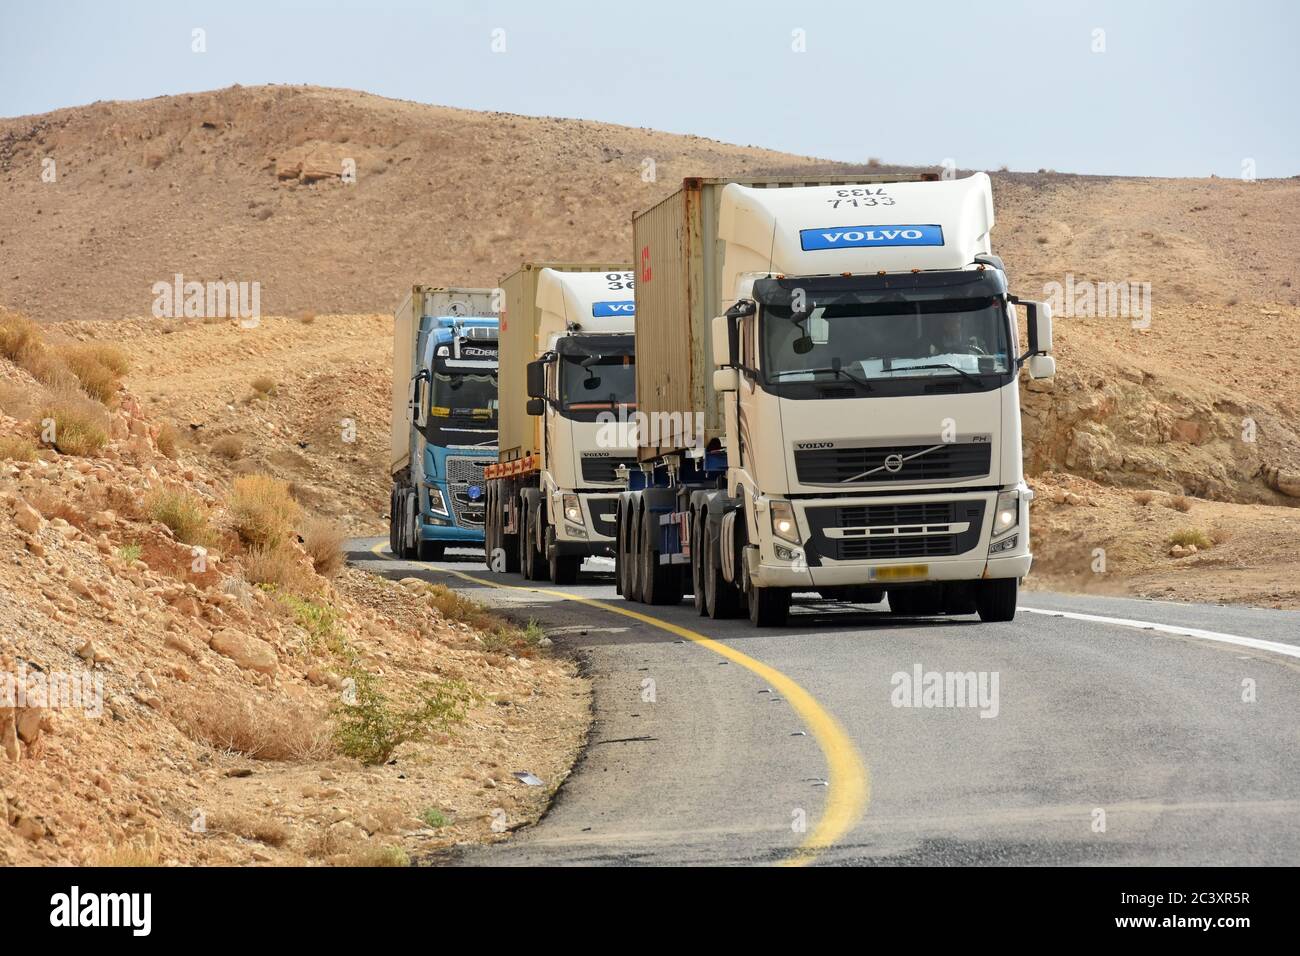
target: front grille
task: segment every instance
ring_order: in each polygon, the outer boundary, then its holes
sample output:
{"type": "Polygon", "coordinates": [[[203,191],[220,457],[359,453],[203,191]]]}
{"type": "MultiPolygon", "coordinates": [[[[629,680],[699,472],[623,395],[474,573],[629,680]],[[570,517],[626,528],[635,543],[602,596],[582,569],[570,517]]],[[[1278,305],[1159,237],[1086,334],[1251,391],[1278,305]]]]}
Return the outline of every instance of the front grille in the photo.
{"type": "Polygon", "coordinates": [[[952,443],[867,447],[848,447],[796,450],[794,454],[797,477],[800,482],[811,484],[833,484],[849,482],[936,481],[984,476],[989,473],[992,446],[987,443],[968,443],[952,443]],[[892,455],[901,458],[901,464],[896,471],[889,471],[886,466],[892,455]]]}
{"type": "Polygon", "coordinates": [[[978,546],[986,503],[981,500],[962,501],[810,507],[805,514],[811,531],[806,553],[810,566],[820,566],[823,558],[839,561],[897,559],[954,556],[965,553],[978,546]],[[945,533],[949,525],[967,524],[966,531],[945,533]],[[848,535],[832,537],[826,533],[831,529],[849,529],[848,535]]]}
{"type": "Polygon", "coordinates": [[[481,493],[476,501],[471,501],[468,492],[470,486],[466,483],[449,483],[449,490],[452,503],[453,518],[462,526],[480,527],[484,525],[485,500],[481,493]]]}
{"type": "Polygon", "coordinates": [[[923,503],[876,505],[837,508],[836,527],[917,526],[947,524],[953,521],[954,504],[946,502],[927,502],[923,503]]]}
{"type": "Polygon", "coordinates": [[[453,456],[446,459],[446,476],[449,482],[454,483],[483,485],[484,479],[484,470],[489,461],[486,457],[453,456]]]}
{"type": "Polygon", "coordinates": [[[582,478],[584,482],[601,483],[612,483],[618,480],[616,470],[619,466],[634,467],[635,459],[628,457],[583,457],[581,460],[582,478]]]}

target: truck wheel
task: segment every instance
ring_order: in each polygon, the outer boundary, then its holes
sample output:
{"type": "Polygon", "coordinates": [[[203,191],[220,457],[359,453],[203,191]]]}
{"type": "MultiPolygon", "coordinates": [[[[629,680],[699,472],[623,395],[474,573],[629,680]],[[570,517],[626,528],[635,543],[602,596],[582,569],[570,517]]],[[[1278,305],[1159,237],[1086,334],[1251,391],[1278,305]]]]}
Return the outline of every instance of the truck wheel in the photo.
{"type": "Polygon", "coordinates": [[[752,586],[748,595],[748,609],[750,622],[756,627],[779,627],[787,623],[791,602],[791,590],[783,588],[763,587],[752,586]]]}
{"type": "Polygon", "coordinates": [[[1018,589],[1018,580],[1013,577],[1003,579],[987,579],[979,582],[976,591],[976,606],[981,622],[1003,622],[1013,620],[1016,612],[1018,589]]]}
{"type": "Polygon", "coordinates": [[[740,594],[738,589],[723,578],[721,565],[717,551],[717,544],[705,530],[702,534],[704,541],[704,583],[708,616],[713,620],[740,617],[740,594]]]}
{"type": "Polygon", "coordinates": [[[524,532],[522,536],[525,576],[528,580],[539,581],[546,580],[549,569],[544,551],[537,548],[536,543],[538,528],[542,515],[539,507],[533,507],[526,497],[527,519],[524,525],[524,532]]]}
{"type": "Polygon", "coordinates": [[[572,584],[577,581],[582,562],[581,556],[575,555],[560,556],[554,545],[552,532],[548,531],[547,538],[547,552],[557,551],[548,557],[548,565],[550,578],[553,583],[564,585],[572,584]]]}
{"type": "Polygon", "coordinates": [[[446,542],[422,541],[419,546],[419,558],[423,561],[440,561],[444,559],[446,550],[446,542]]]}
{"type": "Polygon", "coordinates": [[[703,512],[697,512],[692,516],[691,529],[691,561],[689,566],[691,576],[694,607],[700,616],[708,616],[708,608],[704,584],[706,567],[704,560],[702,531],[704,526],[705,516],[703,512]]]}
{"type": "Polygon", "coordinates": [[[411,492],[402,494],[400,513],[401,513],[401,523],[398,530],[398,548],[396,554],[401,560],[417,560],[419,555],[417,526],[418,508],[416,495],[411,492]]]}
{"type": "Polygon", "coordinates": [[[654,546],[659,536],[655,534],[658,518],[658,514],[648,509],[642,512],[640,561],[641,565],[641,596],[644,603],[662,605],[681,603],[682,593],[678,566],[659,564],[659,552],[654,546]]]}
{"type": "Polygon", "coordinates": [[[620,524],[620,534],[622,538],[622,570],[623,596],[630,601],[637,602],[641,601],[639,559],[639,554],[636,543],[636,518],[629,514],[625,514],[620,524]]]}
{"type": "Polygon", "coordinates": [[[401,515],[401,508],[399,504],[399,497],[396,487],[390,494],[389,525],[389,549],[391,554],[395,556],[399,553],[399,543],[398,538],[401,515]]]}

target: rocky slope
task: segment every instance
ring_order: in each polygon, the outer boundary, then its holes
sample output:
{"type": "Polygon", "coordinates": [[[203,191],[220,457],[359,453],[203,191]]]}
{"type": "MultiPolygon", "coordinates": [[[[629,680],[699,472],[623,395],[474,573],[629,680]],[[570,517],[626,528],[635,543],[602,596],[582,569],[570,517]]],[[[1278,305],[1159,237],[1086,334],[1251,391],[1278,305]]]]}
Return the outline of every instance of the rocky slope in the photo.
{"type": "Polygon", "coordinates": [[[104,406],[87,406],[104,427],[103,446],[74,454],[66,449],[68,421],[60,417],[54,447],[41,440],[48,401],[69,402],[10,360],[0,357],[0,770],[0,864],[395,863],[463,841],[494,839],[537,816],[571,764],[587,725],[588,689],[570,662],[549,658],[545,639],[483,614],[447,592],[412,581],[401,586],[340,565],[308,537],[290,536],[274,549],[253,543],[248,500],[183,446],[127,392],[115,388],[104,406]],[[189,501],[199,518],[187,523],[159,501],[189,501]],[[512,774],[535,773],[546,786],[529,788],[512,774]],[[405,744],[392,728],[416,726],[421,732],[405,744]]]}

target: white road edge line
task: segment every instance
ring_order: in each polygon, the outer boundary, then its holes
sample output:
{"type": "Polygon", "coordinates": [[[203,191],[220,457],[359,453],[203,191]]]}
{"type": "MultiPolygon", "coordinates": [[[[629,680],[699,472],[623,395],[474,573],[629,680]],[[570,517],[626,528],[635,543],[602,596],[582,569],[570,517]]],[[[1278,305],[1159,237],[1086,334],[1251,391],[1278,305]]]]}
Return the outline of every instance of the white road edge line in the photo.
{"type": "Polygon", "coordinates": [[[1110,617],[1074,612],[1025,607],[1019,609],[1026,612],[1134,628],[1190,637],[1259,650],[1272,652],[1300,659],[1300,645],[1257,639],[1201,629],[1136,620],[1110,617]]]}

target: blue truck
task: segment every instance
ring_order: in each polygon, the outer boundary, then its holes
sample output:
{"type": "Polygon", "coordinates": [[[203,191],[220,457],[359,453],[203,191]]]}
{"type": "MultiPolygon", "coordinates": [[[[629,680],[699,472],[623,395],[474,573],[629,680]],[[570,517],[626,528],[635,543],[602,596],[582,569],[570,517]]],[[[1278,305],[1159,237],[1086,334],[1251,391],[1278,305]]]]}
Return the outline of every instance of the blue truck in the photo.
{"type": "Polygon", "coordinates": [[[484,466],[497,461],[498,397],[497,387],[498,319],[494,290],[417,286],[404,298],[395,315],[392,394],[390,549],[402,559],[440,560],[448,547],[482,548],[484,540],[484,466]]]}

